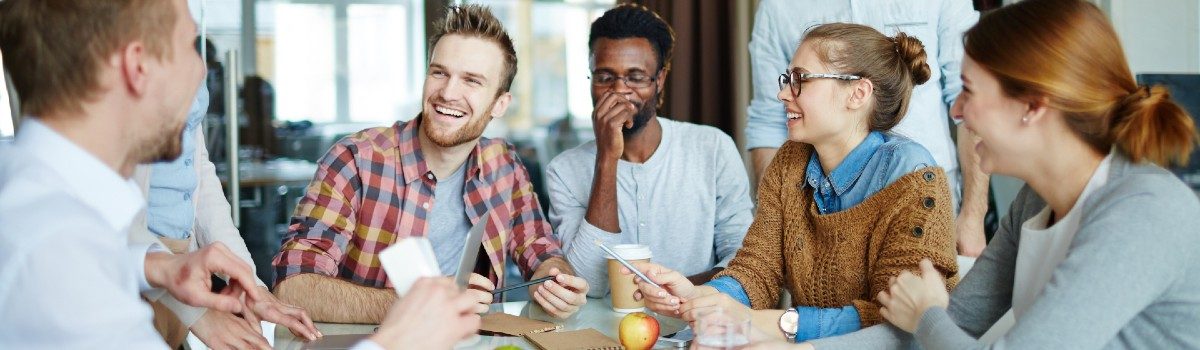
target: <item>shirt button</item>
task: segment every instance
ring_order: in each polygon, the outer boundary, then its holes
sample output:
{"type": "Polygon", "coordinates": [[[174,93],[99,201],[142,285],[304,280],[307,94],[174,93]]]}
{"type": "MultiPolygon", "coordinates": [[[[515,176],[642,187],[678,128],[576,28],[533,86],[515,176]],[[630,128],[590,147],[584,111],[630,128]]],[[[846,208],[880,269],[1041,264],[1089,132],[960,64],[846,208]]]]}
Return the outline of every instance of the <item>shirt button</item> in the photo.
{"type": "Polygon", "coordinates": [[[426,178],[432,180],[434,179],[434,175],[431,173],[427,173],[426,176],[426,178]]]}
{"type": "Polygon", "coordinates": [[[184,165],[187,166],[191,166],[192,164],[192,160],[190,159],[185,159],[184,161],[184,165]]]}
{"type": "Polygon", "coordinates": [[[925,208],[929,209],[933,208],[935,204],[935,200],[931,197],[927,197],[923,199],[923,204],[925,208]]]}
{"type": "Polygon", "coordinates": [[[638,226],[644,227],[647,225],[643,222],[642,222],[638,224],[640,225],[638,226]]]}
{"type": "Polygon", "coordinates": [[[913,229],[912,233],[914,237],[918,237],[918,238],[922,236],[924,232],[923,233],[923,228],[919,226],[917,226],[913,229]]]}
{"type": "Polygon", "coordinates": [[[185,193],[183,197],[184,197],[184,200],[190,200],[191,197],[190,193],[185,193]]]}
{"type": "Polygon", "coordinates": [[[933,172],[927,171],[923,174],[924,179],[928,182],[932,182],[935,178],[935,176],[933,172]]]}
{"type": "Polygon", "coordinates": [[[427,210],[430,208],[430,203],[428,202],[426,202],[422,204],[422,207],[427,210]]]}

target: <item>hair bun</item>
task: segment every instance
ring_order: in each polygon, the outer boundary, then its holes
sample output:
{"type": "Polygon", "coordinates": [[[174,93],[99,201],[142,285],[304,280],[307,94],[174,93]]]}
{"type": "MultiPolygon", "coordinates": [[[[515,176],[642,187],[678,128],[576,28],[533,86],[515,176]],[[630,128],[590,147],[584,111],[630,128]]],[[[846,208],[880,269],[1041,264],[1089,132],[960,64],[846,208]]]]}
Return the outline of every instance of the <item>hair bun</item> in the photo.
{"type": "Polygon", "coordinates": [[[905,33],[901,32],[894,37],[892,39],[896,46],[897,52],[904,65],[910,72],[914,85],[919,85],[928,81],[931,76],[931,72],[927,60],[927,55],[924,46],[920,40],[905,33]]]}

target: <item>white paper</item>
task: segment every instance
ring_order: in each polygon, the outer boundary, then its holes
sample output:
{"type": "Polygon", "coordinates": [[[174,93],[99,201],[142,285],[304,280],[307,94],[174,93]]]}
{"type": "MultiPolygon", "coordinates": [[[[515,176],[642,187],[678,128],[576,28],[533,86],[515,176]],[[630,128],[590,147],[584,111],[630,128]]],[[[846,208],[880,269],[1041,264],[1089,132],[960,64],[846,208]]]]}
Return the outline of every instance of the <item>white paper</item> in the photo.
{"type": "Polygon", "coordinates": [[[440,277],[440,270],[430,242],[426,237],[412,237],[403,239],[380,252],[379,257],[380,262],[392,285],[401,297],[405,294],[416,280],[422,277],[440,277]]]}

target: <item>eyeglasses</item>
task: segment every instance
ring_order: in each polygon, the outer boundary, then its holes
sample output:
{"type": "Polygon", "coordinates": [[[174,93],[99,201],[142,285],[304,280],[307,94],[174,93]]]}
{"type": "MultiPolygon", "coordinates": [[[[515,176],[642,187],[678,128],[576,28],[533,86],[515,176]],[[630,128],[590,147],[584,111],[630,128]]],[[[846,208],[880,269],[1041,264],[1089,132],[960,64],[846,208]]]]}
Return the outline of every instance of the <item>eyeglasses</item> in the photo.
{"type": "Polygon", "coordinates": [[[786,87],[790,87],[793,97],[798,97],[801,92],[801,83],[811,79],[818,79],[822,78],[849,81],[863,79],[860,76],[847,74],[827,73],[803,73],[798,69],[794,68],[785,73],[780,75],[778,79],[778,86],[781,91],[786,87]]]}
{"type": "Polygon", "coordinates": [[[648,87],[658,79],[654,76],[639,72],[635,72],[623,77],[607,72],[598,72],[589,77],[592,81],[592,85],[598,87],[608,87],[613,85],[619,80],[623,80],[628,87],[638,89],[648,87]]]}

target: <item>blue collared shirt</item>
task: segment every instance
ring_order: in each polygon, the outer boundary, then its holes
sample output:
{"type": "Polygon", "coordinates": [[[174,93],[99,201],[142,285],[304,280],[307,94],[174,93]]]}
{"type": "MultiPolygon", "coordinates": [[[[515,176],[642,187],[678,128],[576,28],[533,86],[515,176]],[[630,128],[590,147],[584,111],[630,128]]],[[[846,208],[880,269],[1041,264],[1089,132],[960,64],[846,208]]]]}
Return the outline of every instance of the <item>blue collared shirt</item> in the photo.
{"type": "Polygon", "coordinates": [[[835,213],[853,207],[902,176],[917,169],[936,165],[928,151],[910,139],[899,135],[874,131],[869,133],[867,137],[847,155],[841,163],[826,176],[823,170],[817,153],[813,152],[807,164],[805,180],[806,185],[814,190],[814,199],[821,214],[835,213]]]}
{"type": "Polygon", "coordinates": [[[209,94],[206,86],[202,83],[190,109],[182,135],[182,149],[180,157],[173,161],[151,164],[147,213],[147,226],[149,231],[161,237],[176,239],[186,239],[191,235],[195,216],[195,207],[193,195],[198,184],[198,177],[195,169],[196,129],[200,127],[209,105],[209,94]]]}
{"type": "MultiPolygon", "coordinates": [[[[912,140],[896,134],[877,132],[870,132],[827,177],[822,170],[817,154],[813,153],[806,166],[805,185],[813,189],[814,198],[821,215],[835,213],[855,206],[901,177],[917,169],[935,165],[934,160],[927,150],[912,140]]],[[[795,339],[799,342],[850,333],[861,328],[861,321],[853,304],[840,307],[824,308],[805,306],[797,307],[800,322],[795,339]]],[[[749,307],[750,301],[741,283],[732,277],[723,276],[705,283],[749,307]]]]}

